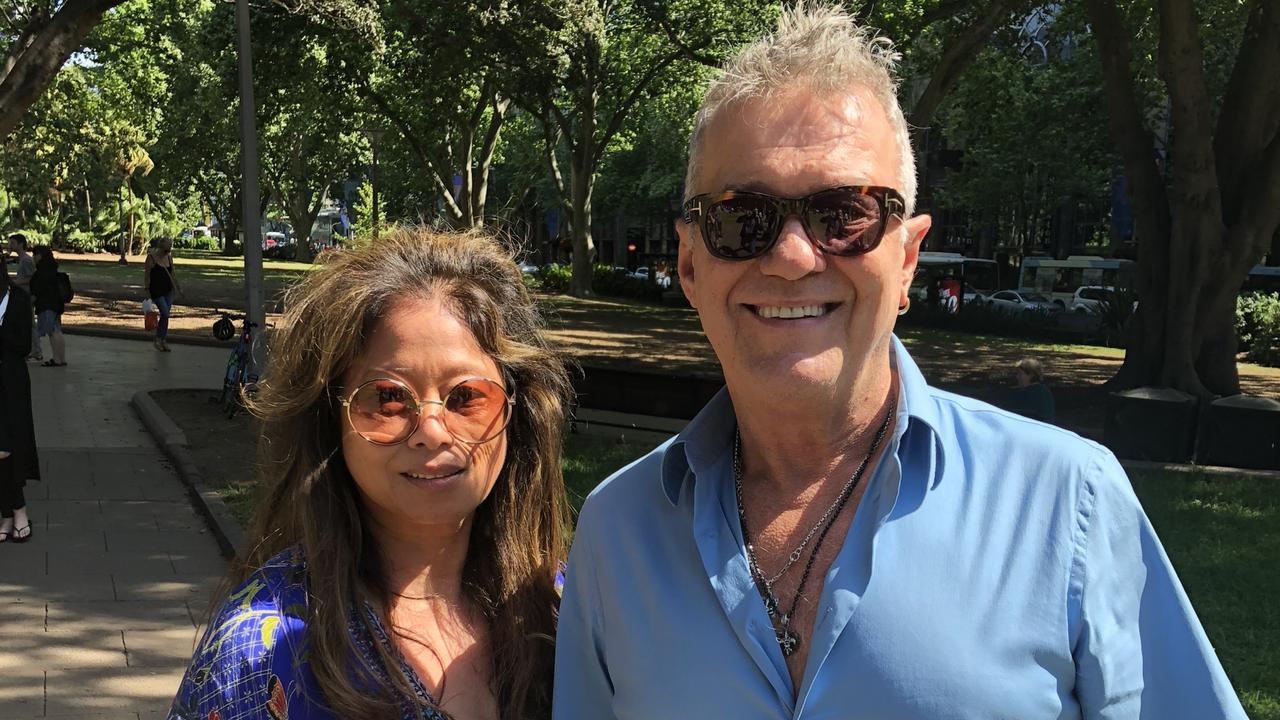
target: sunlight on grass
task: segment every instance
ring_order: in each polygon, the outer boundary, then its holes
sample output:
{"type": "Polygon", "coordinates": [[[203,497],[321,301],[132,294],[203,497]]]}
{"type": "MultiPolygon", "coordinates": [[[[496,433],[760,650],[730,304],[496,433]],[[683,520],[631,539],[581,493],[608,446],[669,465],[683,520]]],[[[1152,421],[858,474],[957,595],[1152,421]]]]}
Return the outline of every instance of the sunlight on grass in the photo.
{"type": "Polygon", "coordinates": [[[1280,571],[1275,560],[1280,554],[1280,482],[1258,478],[1208,478],[1171,473],[1131,472],[1133,484],[1219,656],[1251,717],[1257,720],[1280,720],[1280,627],[1280,571]]]}
{"type": "Polygon", "coordinates": [[[566,436],[562,466],[570,502],[576,514],[589,493],[603,480],[617,470],[650,451],[657,444],[617,443],[608,436],[570,434],[566,436]]]}

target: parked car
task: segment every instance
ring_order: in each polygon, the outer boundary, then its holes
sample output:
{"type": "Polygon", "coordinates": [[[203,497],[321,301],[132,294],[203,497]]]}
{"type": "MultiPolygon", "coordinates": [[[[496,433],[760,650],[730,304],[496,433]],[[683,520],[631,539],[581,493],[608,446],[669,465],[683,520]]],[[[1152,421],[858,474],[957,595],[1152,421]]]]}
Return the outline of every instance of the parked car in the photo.
{"type": "Polygon", "coordinates": [[[1052,314],[1058,312],[1062,309],[1046,296],[1038,293],[1008,290],[1001,290],[992,294],[986,299],[985,303],[997,311],[1012,315],[1021,315],[1027,313],[1035,313],[1052,314]]]}
{"type": "Polygon", "coordinates": [[[1100,314],[1104,308],[1104,303],[1112,301],[1115,297],[1115,288],[1100,286],[1083,286],[1076,289],[1066,309],[1080,314],[1100,314]]]}
{"type": "Polygon", "coordinates": [[[539,272],[540,267],[527,261],[524,261],[519,264],[520,269],[523,274],[535,274],[539,272]]]}
{"type": "MultiPolygon", "coordinates": [[[[650,278],[650,268],[642,266],[627,274],[627,276],[647,283],[650,278]]],[[[671,279],[667,273],[658,273],[653,281],[660,287],[665,288],[670,287],[671,283],[671,279]]]]}

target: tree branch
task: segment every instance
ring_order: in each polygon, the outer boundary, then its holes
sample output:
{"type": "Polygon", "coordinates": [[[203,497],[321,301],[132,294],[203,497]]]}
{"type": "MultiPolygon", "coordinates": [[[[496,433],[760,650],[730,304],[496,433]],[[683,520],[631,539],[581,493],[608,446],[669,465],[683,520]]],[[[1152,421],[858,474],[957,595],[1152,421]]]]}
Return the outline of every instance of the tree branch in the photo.
{"type": "MultiPolygon", "coordinates": [[[[1144,124],[1142,110],[1133,86],[1130,64],[1132,57],[1123,16],[1113,0],[1084,0],[1097,42],[1103,71],[1111,131],[1123,159],[1129,191],[1150,254],[1157,255],[1167,244],[1170,225],[1169,209],[1162,176],[1156,162],[1153,137],[1144,124]]],[[[1159,258],[1152,257],[1152,265],[1160,264],[1159,258]]]]}
{"type": "Polygon", "coordinates": [[[1157,3],[1160,29],[1159,57],[1161,70],[1170,97],[1172,126],[1177,129],[1177,162],[1173,164],[1173,188],[1175,196],[1197,204],[1208,203],[1212,215],[1221,218],[1221,205],[1213,146],[1213,127],[1210,115],[1210,102],[1205,79],[1202,47],[1194,11],[1190,0],[1161,0],[1157,3]]]}
{"type": "Polygon", "coordinates": [[[701,51],[709,44],[709,39],[705,39],[696,46],[691,46],[682,40],[672,25],[671,21],[667,14],[665,2],[640,3],[644,15],[665,35],[668,41],[683,57],[708,67],[719,68],[723,59],[713,55],[707,54],[701,51]]]}
{"type": "Polygon", "coordinates": [[[928,127],[937,109],[965,71],[973,61],[1000,22],[1008,16],[1011,5],[1017,0],[992,0],[979,17],[951,40],[935,67],[924,90],[915,103],[908,118],[909,125],[918,128],[928,127]]]}
{"type": "Polygon", "coordinates": [[[556,154],[556,149],[559,144],[559,131],[554,131],[550,118],[544,113],[540,123],[543,129],[545,159],[548,163],[553,183],[562,206],[567,210],[572,207],[559,166],[556,154]]]}
{"type": "Polygon", "coordinates": [[[605,130],[596,143],[590,159],[593,168],[599,163],[608,145],[616,133],[621,129],[627,114],[637,101],[648,91],[651,81],[663,70],[681,56],[681,52],[673,52],[665,56],[649,69],[643,77],[636,83],[623,101],[615,110],[605,130]]]}
{"type": "MultiPolygon", "coordinates": [[[[934,23],[957,15],[972,4],[973,0],[944,0],[937,5],[924,13],[921,17],[918,24],[920,28],[925,28],[934,23]]],[[[875,3],[868,3],[869,6],[875,3]]]]}
{"type": "Polygon", "coordinates": [[[1255,247],[1251,248],[1255,262],[1265,253],[1280,222],[1280,131],[1258,155],[1258,160],[1243,174],[1248,180],[1241,183],[1243,192],[1240,201],[1241,212],[1239,224],[1244,235],[1253,239],[1255,247]]]}
{"type": "Polygon", "coordinates": [[[123,0],[66,0],[48,21],[30,39],[16,58],[6,58],[5,64],[9,69],[0,81],[0,139],[6,137],[19,123],[27,110],[49,86],[58,71],[74,51],[81,47],[84,39],[99,21],[105,11],[123,2],[123,0]]]}
{"type": "Polygon", "coordinates": [[[451,184],[445,182],[436,165],[418,139],[409,123],[391,106],[389,102],[372,88],[365,79],[359,83],[360,92],[373,102],[380,113],[390,122],[409,145],[411,150],[426,167],[438,192],[443,200],[447,209],[455,220],[461,220],[464,215],[453,198],[451,184]]]}
{"type": "Polygon", "coordinates": [[[1280,119],[1280,85],[1275,80],[1280,71],[1280,15],[1275,2],[1254,1],[1219,114],[1214,144],[1218,177],[1221,184],[1224,218],[1230,226],[1246,207],[1238,201],[1249,190],[1246,168],[1251,165],[1276,134],[1280,119]]]}

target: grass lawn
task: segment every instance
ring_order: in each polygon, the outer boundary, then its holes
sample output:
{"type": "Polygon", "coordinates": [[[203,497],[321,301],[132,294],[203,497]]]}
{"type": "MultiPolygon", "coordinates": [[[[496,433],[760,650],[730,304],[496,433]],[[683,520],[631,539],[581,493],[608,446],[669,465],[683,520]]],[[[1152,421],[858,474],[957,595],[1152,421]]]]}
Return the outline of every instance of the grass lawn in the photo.
{"type": "Polygon", "coordinates": [[[1164,473],[1134,471],[1130,478],[1227,672],[1241,696],[1247,712],[1255,720],[1280,720],[1280,486],[1280,482],[1255,478],[1210,478],[1164,473]]]}
{"type": "MultiPolygon", "coordinates": [[[[175,250],[175,269],[178,281],[183,290],[183,305],[241,308],[244,302],[243,258],[223,256],[214,252],[190,250],[175,250]]],[[[109,298],[142,298],[144,294],[144,256],[132,257],[127,265],[118,264],[116,256],[99,254],[82,256],[67,254],[59,257],[60,268],[70,275],[77,293],[109,298]]],[[[275,298],[313,266],[308,264],[285,261],[264,260],[264,284],[266,298],[275,298]]]]}

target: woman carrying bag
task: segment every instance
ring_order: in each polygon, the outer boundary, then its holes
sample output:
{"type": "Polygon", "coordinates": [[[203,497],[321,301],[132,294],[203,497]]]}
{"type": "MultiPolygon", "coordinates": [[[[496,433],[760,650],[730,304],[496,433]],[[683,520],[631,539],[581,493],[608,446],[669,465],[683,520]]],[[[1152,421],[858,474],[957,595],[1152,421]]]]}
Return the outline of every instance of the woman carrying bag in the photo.
{"type": "Polygon", "coordinates": [[[154,345],[157,351],[170,352],[166,342],[170,315],[175,293],[181,293],[176,277],[172,252],[172,240],[168,238],[161,238],[154,249],[148,253],[145,263],[146,282],[150,298],[159,312],[159,319],[155,329],[154,345]]]}

